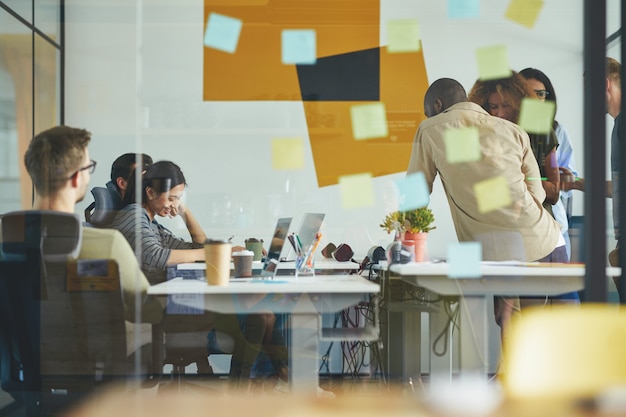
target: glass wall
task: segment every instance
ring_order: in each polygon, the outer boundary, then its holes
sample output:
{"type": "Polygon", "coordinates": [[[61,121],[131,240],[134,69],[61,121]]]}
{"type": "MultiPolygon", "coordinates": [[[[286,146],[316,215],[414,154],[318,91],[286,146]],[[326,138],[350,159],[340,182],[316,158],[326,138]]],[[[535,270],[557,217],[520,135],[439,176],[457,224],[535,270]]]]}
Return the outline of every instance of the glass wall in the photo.
{"type": "Polygon", "coordinates": [[[23,155],[33,134],[62,122],[61,84],[62,44],[60,37],[62,1],[47,0],[19,1],[0,1],[0,195],[0,213],[31,207],[32,199],[32,186],[22,162],[23,155]]]}
{"type": "MultiPolygon", "coordinates": [[[[30,140],[36,132],[61,123],[63,107],[61,89],[63,45],[61,36],[63,0],[0,0],[0,215],[7,212],[32,207],[32,186],[23,164],[23,156],[30,140]]],[[[12,397],[0,390],[0,411],[9,410],[14,403],[12,397]]]]}

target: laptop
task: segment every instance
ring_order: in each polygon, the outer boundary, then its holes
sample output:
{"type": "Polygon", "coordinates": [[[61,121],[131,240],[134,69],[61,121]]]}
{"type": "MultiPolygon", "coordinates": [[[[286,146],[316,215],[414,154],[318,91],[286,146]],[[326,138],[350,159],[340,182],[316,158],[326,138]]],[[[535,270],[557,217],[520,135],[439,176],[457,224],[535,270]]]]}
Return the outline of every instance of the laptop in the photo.
{"type": "Polygon", "coordinates": [[[306,213],[303,218],[297,232],[297,236],[299,237],[303,250],[306,251],[313,242],[317,233],[318,233],[325,217],[325,213],[306,213]]]}
{"type": "Polygon", "coordinates": [[[279,261],[289,229],[291,224],[292,218],[279,218],[272,236],[263,267],[262,275],[273,275],[276,270],[276,265],[279,261]]]}

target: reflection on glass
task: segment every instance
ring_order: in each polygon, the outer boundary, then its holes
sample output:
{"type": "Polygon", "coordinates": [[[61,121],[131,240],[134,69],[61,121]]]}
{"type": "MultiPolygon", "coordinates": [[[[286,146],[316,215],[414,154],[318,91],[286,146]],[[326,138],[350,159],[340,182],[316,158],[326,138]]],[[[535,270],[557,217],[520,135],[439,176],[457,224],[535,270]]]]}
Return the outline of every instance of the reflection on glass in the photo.
{"type": "Polygon", "coordinates": [[[4,212],[30,206],[31,185],[21,161],[27,145],[32,135],[32,36],[30,30],[23,25],[6,11],[0,9],[0,26],[2,30],[0,37],[0,159],[0,212],[4,212]]]}
{"type": "Polygon", "coordinates": [[[34,54],[35,60],[34,107],[35,121],[34,132],[37,133],[59,124],[59,109],[60,111],[57,78],[58,64],[57,66],[59,52],[57,48],[38,35],[35,35],[35,45],[34,54]]]}
{"type": "Polygon", "coordinates": [[[11,10],[27,21],[27,22],[32,23],[32,2],[29,0],[2,0],[4,4],[8,6],[11,10]]]}
{"type": "Polygon", "coordinates": [[[58,44],[60,41],[60,7],[59,0],[49,0],[43,1],[39,0],[35,2],[35,10],[34,23],[38,30],[44,33],[58,44]]]}

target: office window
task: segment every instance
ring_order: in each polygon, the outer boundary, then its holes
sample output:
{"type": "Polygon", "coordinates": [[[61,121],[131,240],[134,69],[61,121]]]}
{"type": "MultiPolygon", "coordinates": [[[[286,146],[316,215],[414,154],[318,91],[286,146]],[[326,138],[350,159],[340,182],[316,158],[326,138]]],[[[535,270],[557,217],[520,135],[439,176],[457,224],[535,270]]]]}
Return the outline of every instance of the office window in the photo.
{"type": "Polygon", "coordinates": [[[34,1],[20,0],[0,0],[0,92],[0,192],[0,213],[23,208],[30,208],[32,203],[32,185],[23,165],[23,156],[28,144],[35,133],[61,123],[63,114],[61,68],[62,63],[61,26],[60,20],[62,4],[60,0],[38,0],[34,1]]]}

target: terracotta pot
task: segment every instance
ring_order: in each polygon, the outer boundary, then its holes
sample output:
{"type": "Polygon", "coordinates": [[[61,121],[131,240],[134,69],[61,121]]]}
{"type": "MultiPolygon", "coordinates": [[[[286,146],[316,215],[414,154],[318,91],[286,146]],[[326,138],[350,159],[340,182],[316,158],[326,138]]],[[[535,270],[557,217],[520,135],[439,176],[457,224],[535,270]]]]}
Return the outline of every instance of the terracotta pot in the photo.
{"type": "Polygon", "coordinates": [[[415,254],[415,262],[422,262],[424,261],[426,245],[426,241],[428,233],[415,233],[405,232],[402,240],[410,240],[414,242],[415,254]]]}

